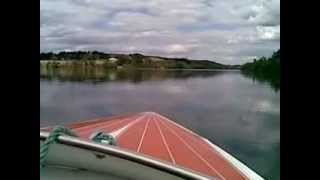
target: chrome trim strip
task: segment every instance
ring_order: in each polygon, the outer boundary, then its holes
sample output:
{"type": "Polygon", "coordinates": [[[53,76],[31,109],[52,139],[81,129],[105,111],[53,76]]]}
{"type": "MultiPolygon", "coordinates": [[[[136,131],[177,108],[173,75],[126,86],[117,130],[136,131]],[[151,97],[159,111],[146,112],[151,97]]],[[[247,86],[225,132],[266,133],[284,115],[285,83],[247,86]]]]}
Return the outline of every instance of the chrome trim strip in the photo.
{"type": "MultiPolygon", "coordinates": [[[[131,161],[163,171],[167,172],[174,175],[185,179],[196,180],[201,180],[218,179],[216,178],[207,176],[186,168],[175,165],[168,164],[168,163],[153,159],[149,157],[133,152],[121,149],[115,146],[104,145],[97,143],[88,141],[73,137],[65,135],[61,135],[58,139],[59,142],[63,144],[81,148],[94,151],[104,153],[113,156],[131,161]]],[[[40,140],[45,140],[49,136],[49,132],[43,131],[40,130],[40,140]]]]}

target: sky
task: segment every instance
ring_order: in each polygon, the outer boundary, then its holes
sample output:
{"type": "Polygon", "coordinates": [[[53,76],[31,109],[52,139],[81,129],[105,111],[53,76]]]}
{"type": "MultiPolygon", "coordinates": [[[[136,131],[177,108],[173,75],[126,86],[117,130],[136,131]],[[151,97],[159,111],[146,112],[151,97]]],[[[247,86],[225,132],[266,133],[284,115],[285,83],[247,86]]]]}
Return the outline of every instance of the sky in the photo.
{"type": "Polygon", "coordinates": [[[76,51],[80,50],[89,51],[95,50],[110,53],[141,53],[147,55],[152,55],[170,57],[182,57],[192,59],[205,59],[227,64],[240,64],[262,56],[269,56],[280,47],[280,0],[40,0],[40,52],[76,51]]]}

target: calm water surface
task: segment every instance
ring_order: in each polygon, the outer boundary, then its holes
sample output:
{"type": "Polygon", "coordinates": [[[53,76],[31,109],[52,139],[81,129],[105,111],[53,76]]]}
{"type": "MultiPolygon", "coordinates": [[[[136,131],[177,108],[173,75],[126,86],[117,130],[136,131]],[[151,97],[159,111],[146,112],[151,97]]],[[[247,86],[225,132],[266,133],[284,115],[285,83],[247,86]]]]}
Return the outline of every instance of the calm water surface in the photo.
{"type": "Polygon", "coordinates": [[[154,111],[164,115],[209,139],[242,161],[267,179],[279,179],[280,161],[279,155],[280,149],[280,90],[274,89],[267,83],[253,80],[243,75],[238,71],[173,71],[137,70],[126,71],[122,70],[114,71],[78,69],[53,70],[41,69],[40,74],[40,126],[63,124],[100,117],[132,112],[154,111]]]}

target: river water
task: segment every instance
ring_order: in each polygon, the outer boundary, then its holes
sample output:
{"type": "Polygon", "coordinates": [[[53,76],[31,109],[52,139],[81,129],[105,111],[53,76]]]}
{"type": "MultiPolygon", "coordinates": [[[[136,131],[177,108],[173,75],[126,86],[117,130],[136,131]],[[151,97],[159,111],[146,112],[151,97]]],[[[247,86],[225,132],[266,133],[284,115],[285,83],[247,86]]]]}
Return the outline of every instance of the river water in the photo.
{"type": "Polygon", "coordinates": [[[271,86],[266,82],[261,82],[243,75],[240,71],[209,71],[187,70],[183,71],[173,70],[115,70],[87,69],[62,69],[56,70],[40,69],[40,126],[56,125],[101,117],[133,112],[153,111],[162,114],[207,138],[246,164],[267,179],[280,179],[280,90],[271,86]]]}

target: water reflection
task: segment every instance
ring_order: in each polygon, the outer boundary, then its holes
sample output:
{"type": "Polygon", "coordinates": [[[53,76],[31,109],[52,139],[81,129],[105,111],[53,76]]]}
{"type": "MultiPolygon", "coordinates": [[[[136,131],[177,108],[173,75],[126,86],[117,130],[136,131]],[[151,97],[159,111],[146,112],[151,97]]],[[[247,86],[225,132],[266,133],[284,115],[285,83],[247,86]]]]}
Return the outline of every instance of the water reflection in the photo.
{"type": "Polygon", "coordinates": [[[280,76],[275,74],[257,74],[245,72],[242,72],[243,75],[247,77],[252,79],[253,81],[254,82],[265,83],[269,84],[277,93],[280,89],[280,76]]]}
{"type": "Polygon", "coordinates": [[[280,114],[280,93],[276,92],[269,87],[258,83],[253,83],[251,79],[244,76],[238,71],[179,71],[125,70],[81,69],[59,69],[51,70],[45,69],[40,72],[40,110],[41,126],[60,124],[100,117],[132,112],[153,111],[163,114],[209,139],[235,156],[261,174],[267,179],[279,179],[280,114]]]}

